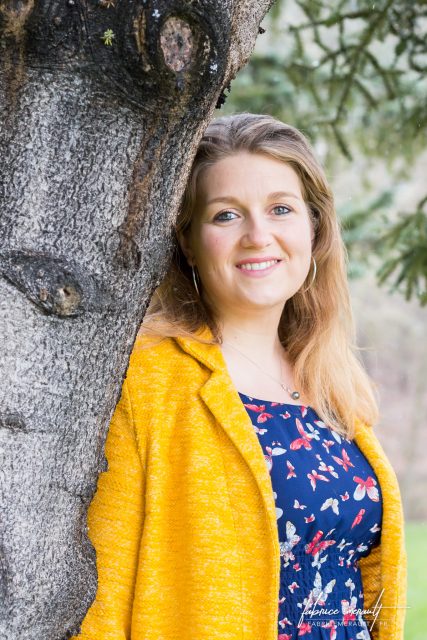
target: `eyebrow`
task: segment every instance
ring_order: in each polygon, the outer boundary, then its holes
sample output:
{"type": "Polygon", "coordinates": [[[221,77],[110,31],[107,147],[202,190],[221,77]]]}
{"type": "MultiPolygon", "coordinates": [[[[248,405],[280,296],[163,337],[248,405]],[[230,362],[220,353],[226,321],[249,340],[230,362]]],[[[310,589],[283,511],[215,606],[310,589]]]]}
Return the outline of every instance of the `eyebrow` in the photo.
{"type": "MultiPolygon", "coordinates": [[[[275,192],[271,192],[267,197],[270,201],[271,200],[279,199],[283,197],[289,198],[289,197],[300,200],[301,197],[291,192],[285,191],[279,191],[275,192]]],[[[206,205],[209,205],[220,202],[227,203],[234,203],[239,204],[239,199],[232,196],[219,196],[208,201],[206,205]]]]}

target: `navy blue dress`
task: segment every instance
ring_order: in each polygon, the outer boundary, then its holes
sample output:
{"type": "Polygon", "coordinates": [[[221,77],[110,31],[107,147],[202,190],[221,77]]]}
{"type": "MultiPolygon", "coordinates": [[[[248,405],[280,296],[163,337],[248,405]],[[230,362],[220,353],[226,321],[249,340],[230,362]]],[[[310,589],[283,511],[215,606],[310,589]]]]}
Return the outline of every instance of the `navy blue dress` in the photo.
{"type": "Polygon", "coordinates": [[[382,500],[379,483],[372,468],[354,441],[344,438],[327,426],[310,407],[261,400],[240,394],[241,399],[249,415],[260,442],[270,474],[275,499],[281,558],[281,569],[278,611],[278,640],[295,640],[303,637],[307,640],[369,640],[371,636],[369,629],[371,623],[363,616],[363,589],[358,561],[380,543],[382,500]]]}

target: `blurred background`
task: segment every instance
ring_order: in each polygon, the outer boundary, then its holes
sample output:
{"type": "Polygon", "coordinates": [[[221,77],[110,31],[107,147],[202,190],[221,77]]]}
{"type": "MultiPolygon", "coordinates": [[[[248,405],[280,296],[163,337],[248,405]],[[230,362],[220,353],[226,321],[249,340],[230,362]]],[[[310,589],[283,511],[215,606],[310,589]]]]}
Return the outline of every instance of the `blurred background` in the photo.
{"type": "Polygon", "coordinates": [[[348,253],[351,290],[361,356],[378,389],[380,402],[381,420],[376,432],[398,476],[404,504],[408,557],[408,607],[405,640],[426,640],[427,634],[427,195],[427,1],[277,0],[264,22],[251,60],[225,93],[226,100],[220,112],[248,111],[271,114],[299,128],[308,136],[325,167],[334,191],[348,253]]]}

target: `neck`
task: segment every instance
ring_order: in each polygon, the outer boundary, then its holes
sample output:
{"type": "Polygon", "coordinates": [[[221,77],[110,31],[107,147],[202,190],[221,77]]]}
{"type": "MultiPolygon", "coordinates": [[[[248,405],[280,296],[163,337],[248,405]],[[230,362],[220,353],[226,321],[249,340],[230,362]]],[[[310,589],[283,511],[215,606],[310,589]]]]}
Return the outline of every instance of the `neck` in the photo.
{"type": "Polygon", "coordinates": [[[224,344],[229,344],[243,351],[246,355],[255,357],[256,358],[260,356],[264,359],[284,352],[280,342],[278,334],[279,318],[271,318],[258,319],[254,320],[249,318],[241,319],[226,318],[221,320],[220,325],[221,333],[224,344]]]}
{"type": "Polygon", "coordinates": [[[299,400],[299,394],[296,398],[291,394],[296,391],[293,382],[293,368],[289,361],[278,336],[278,320],[274,323],[269,324],[261,321],[254,323],[247,320],[238,322],[222,318],[220,325],[222,336],[222,352],[230,375],[237,389],[247,395],[273,401],[289,402],[290,398],[294,400],[299,400]]]}

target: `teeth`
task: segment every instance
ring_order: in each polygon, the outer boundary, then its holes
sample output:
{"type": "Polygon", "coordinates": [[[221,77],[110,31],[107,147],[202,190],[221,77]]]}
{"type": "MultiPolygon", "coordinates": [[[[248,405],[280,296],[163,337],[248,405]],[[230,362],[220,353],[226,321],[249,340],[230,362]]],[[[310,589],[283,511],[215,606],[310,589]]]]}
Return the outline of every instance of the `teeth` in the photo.
{"type": "Polygon", "coordinates": [[[238,265],[240,269],[249,270],[261,270],[266,269],[272,266],[278,262],[278,260],[269,260],[271,261],[267,261],[258,263],[250,263],[238,265]]]}

